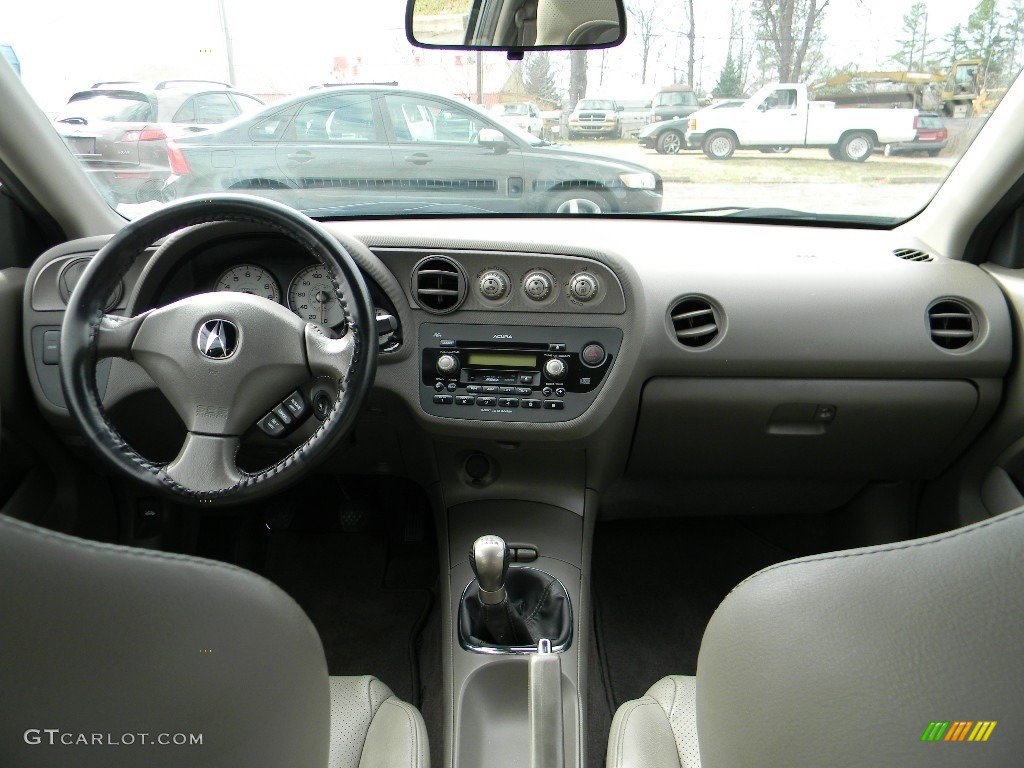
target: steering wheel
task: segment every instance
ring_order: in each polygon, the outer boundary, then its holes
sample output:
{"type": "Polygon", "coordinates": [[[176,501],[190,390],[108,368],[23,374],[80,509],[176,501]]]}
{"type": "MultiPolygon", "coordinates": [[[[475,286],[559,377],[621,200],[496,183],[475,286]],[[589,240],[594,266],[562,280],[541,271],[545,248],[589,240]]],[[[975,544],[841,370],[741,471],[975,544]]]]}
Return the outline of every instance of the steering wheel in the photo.
{"type": "Polygon", "coordinates": [[[253,196],[228,194],[178,200],[132,222],[119,231],[94,255],[69,299],[61,332],[59,368],[68,410],[90,444],[106,462],[143,485],[183,501],[224,504],[241,503],[282,490],[327,456],[344,439],[375,376],[377,356],[374,307],[362,275],[345,247],[317,223],[292,208],[253,196]],[[185,227],[216,222],[237,222],[260,225],[300,243],[329,272],[336,297],[345,312],[344,336],[335,337],[269,299],[243,293],[223,292],[197,294],[128,318],[103,313],[106,300],[137,257],[158,240],[185,227]],[[98,359],[117,357],[135,361],[146,371],[183,420],[188,434],[176,458],[168,464],[151,463],[126,443],[106,416],[95,381],[98,359]],[[336,381],[338,396],[327,416],[309,438],[276,464],[253,474],[240,469],[235,461],[242,434],[307,380],[321,375],[336,381]],[[352,291],[346,297],[338,278],[352,291]]]}

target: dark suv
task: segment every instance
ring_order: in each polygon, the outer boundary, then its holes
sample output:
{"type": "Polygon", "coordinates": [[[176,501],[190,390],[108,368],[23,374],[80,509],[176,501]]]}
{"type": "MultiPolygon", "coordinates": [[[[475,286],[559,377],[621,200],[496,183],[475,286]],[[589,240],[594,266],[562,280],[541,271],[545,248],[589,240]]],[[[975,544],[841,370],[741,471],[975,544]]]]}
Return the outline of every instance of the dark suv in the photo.
{"type": "Polygon", "coordinates": [[[617,159],[588,154],[531,136],[466,102],[440,95],[392,87],[342,86],[313,91],[275,104],[255,115],[203,133],[171,141],[168,148],[172,173],[165,187],[165,199],[214,191],[244,191],[276,199],[308,212],[330,215],[346,212],[437,211],[439,206],[456,206],[447,210],[482,212],[602,213],[660,211],[662,200],[662,179],[649,168],[617,159]]]}
{"type": "Polygon", "coordinates": [[[135,82],[119,81],[96,83],[90,88],[74,94],[55,122],[62,137],[90,174],[99,174],[100,189],[111,191],[115,203],[138,203],[160,199],[163,185],[170,172],[167,159],[167,140],[172,137],[203,130],[209,125],[218,124],[259,109],[264,105],[262,101],[227,84],[209,81],[185,80],[166,80],[150,85],[135,82]]]}

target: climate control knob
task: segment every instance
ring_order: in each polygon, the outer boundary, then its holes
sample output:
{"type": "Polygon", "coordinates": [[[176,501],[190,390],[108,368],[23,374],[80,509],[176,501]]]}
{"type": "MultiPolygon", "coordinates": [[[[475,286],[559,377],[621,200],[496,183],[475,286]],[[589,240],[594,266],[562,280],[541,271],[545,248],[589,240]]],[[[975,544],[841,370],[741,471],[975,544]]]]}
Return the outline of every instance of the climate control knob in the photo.
{"type": "Polygon", "coordinates": [[[509,287],[509,281],[506,275],[502,272],[498,270],[489,270],[481,276],[479,284],[480,293],[487,299],[492,300],[498,300],[502,299],[507,295],[509,287]]]}
{"type": "Polygon", "coordinates": [[[436,369],[439,374],[447,377],[455,375],[459,369],[459,360],[455,356],[448,354],[444,354],[439,357],[436,363],[436,369]]]}
{"type": "Polygon", "coordinates": [[[571,298],[581,302],[587,302],[593,299],[597,295],[599,288],[596,277],[586,272],[575,275],[571,280],[568,287],[571,298]]]}
{"type": "Polygon", "coordinates": [[[552,291],[553,285],[551,277],[546,272],[540,271],[534,271],[526,275],[523,282],[523,289],[527,297],[535,301],[543,301],[549,297],[552,291]]]}
{"type": "Polygon", "coordinates": [[[544,372],[548,379],[555,381],[560,380],[565,377],[567,371],[567,367],[564,360],[553,358],[544,363],[544,372]]]}

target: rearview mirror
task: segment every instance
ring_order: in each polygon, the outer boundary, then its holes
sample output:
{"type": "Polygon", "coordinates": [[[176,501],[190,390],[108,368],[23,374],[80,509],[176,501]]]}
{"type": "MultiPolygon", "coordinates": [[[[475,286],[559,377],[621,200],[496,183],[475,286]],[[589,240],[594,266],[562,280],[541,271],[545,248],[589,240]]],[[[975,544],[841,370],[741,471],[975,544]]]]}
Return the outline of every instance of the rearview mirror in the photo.
{"type": "Polygon", "coordinates": [[[408,0],[406,19],[407,39],[415,46],[427,48],[488,50],[508,51],[514,54],[535,50],[608,48],[621,44],[626,32],[625,11],[621,0],[408,0]]]}

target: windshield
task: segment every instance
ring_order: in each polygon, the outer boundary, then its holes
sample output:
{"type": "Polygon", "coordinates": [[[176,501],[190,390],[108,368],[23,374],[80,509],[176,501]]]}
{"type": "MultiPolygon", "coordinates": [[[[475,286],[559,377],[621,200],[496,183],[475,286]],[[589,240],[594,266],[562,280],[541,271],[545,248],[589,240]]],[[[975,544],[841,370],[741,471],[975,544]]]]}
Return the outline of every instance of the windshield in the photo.
{"type": "MultiPolygon", "coordinates": [[[[10,3],[4,12],[4,41],[18,52],[23,83],[109,204],[129,219],[172,199],[229,190],[264,195],[321,217],[421,214],[468,215],[521,214],[707,215],[707,208],[838,219],[853,217],[887,226],[911,216],[927,204],[997,105],[1021,67],[1024,27],[1010,0],[973,4],[869,0],[852,3],[793,2],[768,4],[677,3],[627,0],[628,36],[623,46],[602,51],[529,53],[519,62],[499,52],[425,50],[410,46],[404,35],[405,0],[385,0],[358,8],[333,0],[297,0],[284,6],[264,0],[179,0],[169,14],[126,14],[123,2],[94,0],[86,5],[44,0],[38,3],[10,3]],[[172,125],[176,107],[157,121],[155,111],[169,82],[188,82],[193,131],[172,125]],[[138,129],[112,125],[139,121],[138,129]]],[[[441,27],[470,5],[469,0],[439,0],[426,6],[441,27]]]]}

